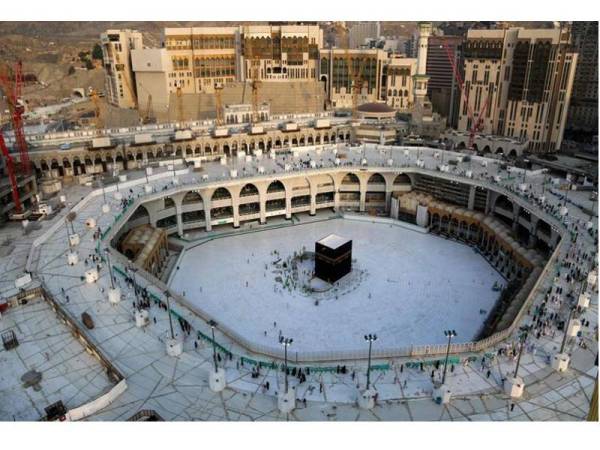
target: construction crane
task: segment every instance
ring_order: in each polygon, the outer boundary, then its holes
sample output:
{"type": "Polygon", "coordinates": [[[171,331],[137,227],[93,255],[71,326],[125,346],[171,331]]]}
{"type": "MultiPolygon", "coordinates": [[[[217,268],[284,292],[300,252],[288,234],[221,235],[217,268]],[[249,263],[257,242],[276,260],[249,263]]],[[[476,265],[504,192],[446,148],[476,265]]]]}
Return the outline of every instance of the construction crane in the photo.
{"type": "Polygon", "coordinates": [[[19,150],[20,162],[20,170],[25,175],[30,175],[30,164],[27,144],[23,127],[23,119],[24,107],[22,101],[22,86],[23,82],[22,67],[22,62],[18,60],[13,71],[8,65],[4,64],[0,72],[0,84],[6,97],[11,117],[16,146],[19,150]]]}
{"type": "Polygon", "coordinates": [[[183,96],[181,85],[178,85],[176,89],[177,112],[177,114],[179,127],[181,127],[183,123],[184,119],[183,110],[183,103],[182,94],[183,96]]]}
{"type": "Polygon", "coordinates": [[[221,83],[215,83],[214,87],[215,93],[215,97],[216,119],[216,126],[220,126],[223,125],[222,99],[221,94],[222,94],[223,86],[221,83]]]}
{"type": "Polygon", "coordinates": [[[18,189],[17,179],[16,179],[14,163],[12,158],[5,143],[5,141],[2,133],[0,133],[0,149],[4,158],[6,167],[8,174],[11,186],[12,194],[13,201],[15,205],[15,212],[18,214],[22,214],[23,210],[18,189]]]}
{"type": "MultiPolygon", "coordinates": [[[[143,124],[155,123],[156,119],[154,113],[152,101],[153,100],[152,95],[138,80],[138,85],[139,89],[144,91],[147,95],[146,106],[141,118],[143,124]]],[[[142,92],[140,92],[140,96],[136,96],[137,100],[141,96],[142,92]]],[[[138,111],[140,106],[137,102],[138,111]]],[[[141,115],[141,110],[140,113],[141,115]]]]}
{"type": "Polygon", "coordinates": [[[258,109],[258,95],[261,83],[259,79],[259,67],[260,55],[255,54],[251,40],[249,37],[249,27],[246,25],[244,32],[246,46],[245,51],[246,58],[250,70],[252,101],[252,106],[251,123],[255,124],[260,121],[260,115],[258,109]]]}
{"type": "Polygon", "coordinates": [[[155,122],[154,121],[153,115],[154,116],[152,104],[152,95],[148,93],[146,109],[144,115],[142,119],[143,124],[147,124],[155,122]]]}
{"type": "Polygon", "coordinates": [[[467,107],[467,113],[471,123],[471,127],[469,130],[468,150],[472,150],[476,133],[481,130],[485,113],[489,103],[490,98],[492,95],[492,90],[490,89],[482,107],[476,118],[468,101],[469,97],[464,88],[464,83],[461,75],[455,62],[453,53],[446,41],[443,44],[449,61],[452,67],[453,73],[457,83],[458,83],[462,97],[467,107]]]}
{"type": "Polygon", "coordinates": [[[95,89],[91,89],[89,96],[94,106],[95,127],[99,130],[104,128],[104,122],[102,113],[100,105],[100,101],[98,93],[95,89]]]}

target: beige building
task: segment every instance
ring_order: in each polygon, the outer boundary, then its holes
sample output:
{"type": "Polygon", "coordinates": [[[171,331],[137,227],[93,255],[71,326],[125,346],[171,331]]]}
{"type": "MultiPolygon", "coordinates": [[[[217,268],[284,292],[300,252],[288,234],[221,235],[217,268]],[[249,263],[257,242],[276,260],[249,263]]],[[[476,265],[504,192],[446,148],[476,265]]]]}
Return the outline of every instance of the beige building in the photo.
{"type": "Polygon", "coordinates": [[[417,58],[407,58],[396,55],[391,55],[387,60],[383,70],[382,91],[382,98],[389,106],[398,111],[406,112],[410,111],[414,104],[414,77],[416,74],[417,62],[417,58]]]}
{"type": "MultiPolygon", "coordinates": [[[[352,108],[352,79],[348,66],[346,50],[342,49],[321,49],[320,54],[321,58],[319,79],[324,82],[329,100],[332,108],[352,108]]],[[[384,67],[388,58],[387,53],[378,49],[352,49],[348,51],[353,73],[357,73],[362,82],[362,87],[358,97],[358,105],[377,101],[381,98],[382,90],[381,84],[384,67]]]]}
{"type": "Polygon", "coordinates": [[[528,149],[533,152],[552,152],[560,150],[572,89],[578,55],[570,50],[569,33],[563,29],[534,29],[510,28],[499,30],[469,30],[464,48],[465,90],[468,96],[468,105],[462,97],[459,113],[458,130],[463,131],[471,130],[472,124],[469,109],[477,120],[480,111],[484,116],[480,132],[521,139],[528,141],[528,149]]]}
{"type": "Polygon", "coordinates": [[[103,54],[103,64],[105,71],[105,90],[107,101],[112,105],[123,108],[136,108],[136,103],[135,80],[131,62],[131,50],[142,48],[142,34],[134,30],[108,30],[100,35],[103,54]]]}
{"type": "Polygon", "coordinates": [[[148,111],[148,104],[151,103],[152,113],[160,113],[164,111],[168,111],[169,103],[169,74],[173,73],[171,60],[168,56],[166,48],[144,48],[131,50],[131,57],[133,70],[135,74],[136,91],[138,96],[139,111],[148,111]]]}
{"type": "Polygon", "coordinates": [[[164,45],[171,64],[167,77],[167,84],[170,92],[175,92],[179,86],[184,93],[214,92],[215,83],[225,84],[232,81],[239,80],[240,52],[240,32],[239,27],[186,27],[184,28],[164,28],[164,45]]]}
{"type": "Polygon", "coordinates": [[[244,62],[244,72],[243,79],[252,79],[254,73],[258,75],[259,80],[270,81],[313,81],[318,79],[319,50],[323,45],[323,32],[319,25],[253,25],[240,27],[243,38],[242,54],[244,62]]]}

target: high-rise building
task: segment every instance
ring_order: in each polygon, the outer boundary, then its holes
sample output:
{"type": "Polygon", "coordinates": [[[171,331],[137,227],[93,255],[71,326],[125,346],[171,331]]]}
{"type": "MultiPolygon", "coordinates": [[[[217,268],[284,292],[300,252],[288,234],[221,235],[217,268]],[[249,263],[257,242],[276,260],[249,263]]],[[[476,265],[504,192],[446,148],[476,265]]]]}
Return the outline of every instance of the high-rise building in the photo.
{"type": "Polygon", "coordinates": [[[320,70],[319,79],[324,82],[327,95],[333,108],[352,108],[353,99],[352,84],[353,86],[352,74],[355,74],[362,80],[362,88],[357,100],[358,105],[365,103],[379,101],[381,97],[383,68],[387,60],[387,53],[378,49],[354,49],[348,50],[352,68],[352,73],[348,70],[346,49],[320,49],[320,70]]]}
{"type": "Polygon", "coordinates": [[[571,50],[568,30],[560,28],[542,29],[509,28],[494,30],[469,30],[463,51],[465,80],[464,88],[468,98],[468,103],[462,97],[459,112],[458,130],[470,131],[474,120],[478,120],[479,113],[483,114],[481,133],[517,138],[528,142],[528,149],[533,152],[554,152],[560,149],[564,132],[577,62],[577,54],[571,50]]]}
{"type": "Polygon", "coordinates": [[[103,64],[105,71],[105,88],[107,101],[112,105],[123,108],[135,108],[136,104],[135,79],[131,61],[131,50],[142,48],[142,34],[134,30],[109,30],[101,34],[101,40],[103,55],[103,64]]]}
{"type": "Polygon", "coordinates": [[[164,44],[170,64],[170,70],[167,75],[169,92],[176,92],[179,87],[182,93],[214,92],[215,83],[226,83],[240,79],[241,56],[240,51],[240,27],[194,27],[164,28],[164,44]]]}
{"type": "Polygon", "coordinates": [[[398,111],[405,112],[409,112],[414,104],[414,90],[413,83],[417,62],[416,58],[406,58],[401,56],[393,55],[387,59],[383,70],[382,87],[382,98],[390,106],[398,111]]]}
{"type": "Polygon", "coordinates": [[[578,60],[573,87],[573,91],[569,111],[569,117],[567,128],[595,135],[598,135],[598,21],[588,22],[579,21],[571,24],[573,50],[578,53],[578,60]]]}
{"type": "Polygon", "coordinates": [[[370,22],[359,22],[351,25],[349,32],[349,48],[353,49],[358,48],[364,45],[367,39],[376,39],[380,37],[381,31],[380,23],[378,22],[368,21],[370,22]]]}
{"type": "Polygon", "coordinates": [[[460,87],[455,78],[452,63],[462,72],[463,63],[462,58],[462,46],[463,38],[459,36],[430,36],[428,41],[427,64],[427,74],[430,78],[428,84],[428,96],[432,104],[433,110],[446,117],[448,125],[452,127],[456,127],[458,122],[458,109],[460,101],[460,87]]]}
{"type": "Polygon", "coordinates": [[[168,111],[169,103],[169,93],[172,92],[173,80],[169,75],[174,73],[172,66],[172,61],[169,57],[166,48],[144,48],[131,50],[132,65],[135,77],[139,111],[145,113],[159,113],[168,111]],[[149,105],[153,109],[149,112],[149,105]]]}
{"type": "Polygon", "coordinates": [[[319,50],[323,45],[323,32],[319,25],[310,24],[290,25],[260,25],[242,26],[243,44],[242,53],[244,64],[244,79],[252,79],[254,73],[258,74],[259,79],[265,81],[313,81],[318,79],[319,50]],[[251,68],[250,60],[258,67],[251,68]]]}

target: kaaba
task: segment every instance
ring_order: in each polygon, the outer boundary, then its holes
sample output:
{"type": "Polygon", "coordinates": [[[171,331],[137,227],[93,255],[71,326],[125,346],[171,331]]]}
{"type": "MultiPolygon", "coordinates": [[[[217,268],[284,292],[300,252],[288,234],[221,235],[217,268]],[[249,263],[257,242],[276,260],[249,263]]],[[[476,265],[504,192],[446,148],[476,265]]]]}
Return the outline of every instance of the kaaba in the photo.
{"type": "Polygon", "coordinates": [[[315,275],[319,278],[330,283],[335,282],[350,272],[352,268],[352,240],[346,239],[334,234],[330,234],[315,243],[315,275]]]}

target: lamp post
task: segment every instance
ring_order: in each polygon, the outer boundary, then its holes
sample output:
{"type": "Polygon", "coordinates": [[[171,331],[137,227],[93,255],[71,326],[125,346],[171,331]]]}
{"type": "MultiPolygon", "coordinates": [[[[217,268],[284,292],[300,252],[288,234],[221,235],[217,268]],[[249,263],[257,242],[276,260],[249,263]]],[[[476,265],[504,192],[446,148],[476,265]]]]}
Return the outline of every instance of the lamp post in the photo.
{"type": "Polygon", "coordinates": [[[111,287],[113,290],[115,289],[114,278],[113,274],[112,269],[110,258],[110,253],[108,247],[104,250],[107,260],[108,269],[109,273],[111,282],[111,287]]]}
{"type": "Polygon", "coordinates": [[[568,329],[573,313],[574,309],[575,309],[573,305],[569,305],[569,312],[567,320],[565,324],[564,330],[564,334],[559,353],[563,354],[566,343],[568,335],[568,329]]]}
{"type": "Polygon", "coordinates": [[[367,380],[366,389],[368,391],[370,387],[370,378],[371,360],[372,346],[373,342],[377,340],[377,335],[375,334],[369,334],[364,336],[365,342],[366,340],[369,344],[368,359],[367,376],[367,380]]]}
{"type": "Polygon", "coordinates": [[[136,304],[139,304],[138,291],[136,279],[135,274],[138,270],[134,265],[132,261],[129,261],[129,265],[128,270],[132,273],[132,277],[131,277],[133,282],[134,294],[136,300],[136,304]]]}
{"type": "Polygon", "coordinates": [[[521,357],[522,355],[525,342],[526,342],[529,330],[529,327],[526,326],[521,328],[521,333],[519,337],[520,343],[519,355],[518,356],[515,370],[514,374],[514,378],[516,379],[518,374],[518,371],[520,364],[521,357]]]}
{"type": "Polygon", "coordinates": [[[457,334],[455,330],[444,330],[444,334],[448,339],[446,354],[445,358],[443,375],[442,380],[442,384],[445,384],[445,380],[447,371],[447,365],[448,361],[451,342],[452,338],[457,336],[457,334]]]}
{"type": "Polygon", "coordinates": [[[102,177],[100,181],[101,183],[102,188],[103,200],[104,204],[106,204],[106,200],[105,187],[103,178],[102,177]]]}
{"type": "Polygon", "coordinates": [[[71,246],[72,248],[71,242],[69,228],[67,219],[65,219],[65,227],[67,234],[67,242],[70,250],[71,246]]]}
{"type": "Polygon", "coordinates": [[[170,294],[168,290],[167,289],[164,293],[166,298],[167,305],[167,309],[169,321],[171,338],[172,340],[175,339],[171,315],[170,304],[170,294]]]}
{"type": "Polygon", "coordinates": [[[214,331],[216,326],[218,325],[217,322],[211,319],[208,323],[208,324],[211,328],[212,341],[213,353],[213,360],[215,372],[216,373],[218,372],[217,359],[215,340],[215,335],[214,331]]]}
{"type": "Polygon", "coordinates": [[[279,341],[284,347],[284,360],[285,382],[285,394],[289,393],[288,392],[288,376],[287,355],[287,350],[289,346],[293,343],[293,339],[291,338],[287,338],[283,336],[280,336],[279,341]]]}

